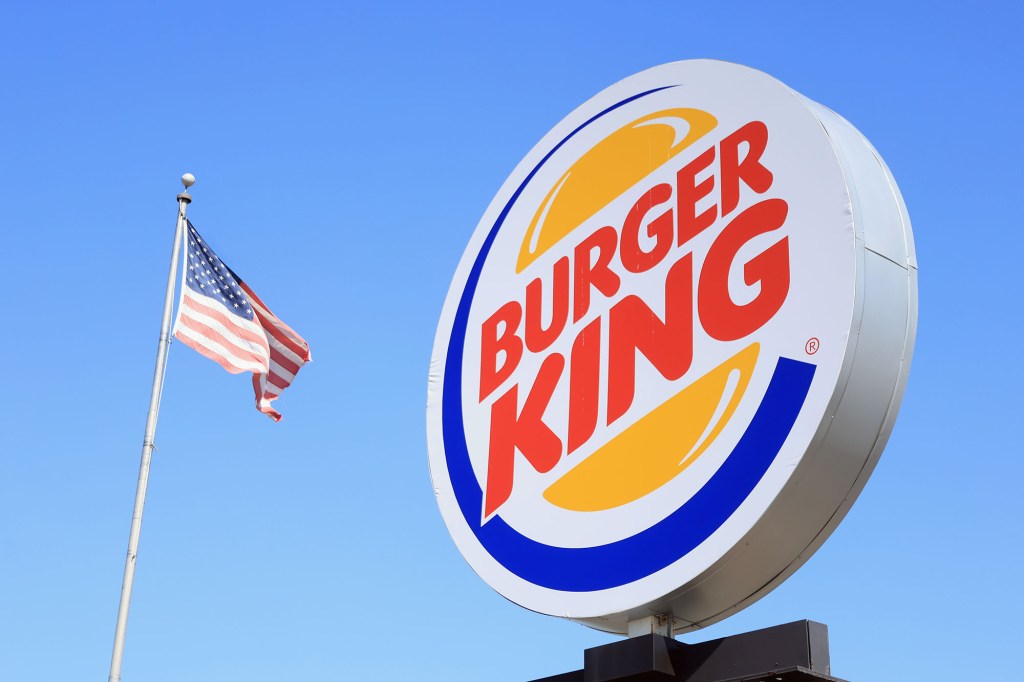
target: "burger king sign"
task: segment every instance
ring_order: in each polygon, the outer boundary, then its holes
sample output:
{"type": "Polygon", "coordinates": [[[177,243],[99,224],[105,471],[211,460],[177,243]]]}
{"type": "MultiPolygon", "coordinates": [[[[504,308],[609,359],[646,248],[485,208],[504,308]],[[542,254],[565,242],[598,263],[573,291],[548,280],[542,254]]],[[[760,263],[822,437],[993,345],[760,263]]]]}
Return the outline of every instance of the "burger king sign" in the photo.
{"type": "Polygon", "coordinates": [[[438,326],[430,371],[427,417],[431,475],[442,515],[459,549],[478,574],[502,595],[528,609],[573,619],[604,630],[625,633],[628,622],[656,614],[672,617],[678,631],[709,625],[761,597],[797,569],[833,531],[865,484],[891,431],[907,378],[916,324],[916,265],[908,216],[892,175],[866,139],[844,119],[757,70],[703,59],[667,64],[622,80],[585,103],[548,133],[514,170],[483,216],[455,274],[438,326]]]}

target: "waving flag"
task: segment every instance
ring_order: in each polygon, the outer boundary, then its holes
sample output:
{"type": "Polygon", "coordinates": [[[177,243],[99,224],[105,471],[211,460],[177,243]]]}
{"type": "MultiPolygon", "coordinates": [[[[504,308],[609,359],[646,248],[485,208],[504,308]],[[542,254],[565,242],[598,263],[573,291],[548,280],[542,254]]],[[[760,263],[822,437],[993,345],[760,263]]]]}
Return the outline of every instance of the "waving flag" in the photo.
{"type": "Polygon", "coordinates": [[[309,347],[305,340],[275,316],[240,278],[221,260],[201,237],[192,224],[188,221],[185,236],[187,244],[178,312],[174,327],[174,336],[194,350],[216,362],[230,373],[252,372],[257,408],[278,422],[282,416],[270,405],[293,381],[300,368],[311,359],[309,347]]]}

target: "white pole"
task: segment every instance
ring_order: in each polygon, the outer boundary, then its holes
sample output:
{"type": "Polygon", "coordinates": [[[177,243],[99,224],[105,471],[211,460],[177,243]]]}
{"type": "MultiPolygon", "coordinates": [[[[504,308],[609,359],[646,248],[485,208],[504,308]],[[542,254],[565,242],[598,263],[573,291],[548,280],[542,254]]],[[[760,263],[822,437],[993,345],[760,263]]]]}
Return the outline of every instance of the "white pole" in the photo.
{"type": "Polygon", "coordinates": [[[156,363],[146,424],[137,489],[133,512],[125,567],[108,682],[120,682],[126,628],[147,486],[167,356],[178,261],[186,218],[186,208],[192,199],[187,189],[196,181],[193,175],[187,172],[181,179],[186,190],[177,195],[179,207],[163,311],[156,363]]]}

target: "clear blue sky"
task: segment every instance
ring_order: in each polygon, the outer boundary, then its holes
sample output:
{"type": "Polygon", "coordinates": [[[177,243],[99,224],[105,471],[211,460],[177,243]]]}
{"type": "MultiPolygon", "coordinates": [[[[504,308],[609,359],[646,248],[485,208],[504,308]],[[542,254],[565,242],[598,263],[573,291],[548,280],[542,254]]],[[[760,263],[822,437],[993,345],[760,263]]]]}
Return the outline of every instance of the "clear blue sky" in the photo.
{"type": "Polygon", "coordinates": [[[179,344],[172,349],[145,519],[124,669],[125,681],[394,679],[523,681],[582,666],[582,649],[612,640],[582,626],[526,612],[493,593],[468,567],[449,538],[431,493],[423,431],[427,372],[437,316],[465,242],[503,179],[548,128],[597,91],[643,68],[678,59],[716,57],[760,68],[851,120],[883,154],[901,186],[914,224],[920,265],[920,326],[908,391],[889,447],[857,505],[829,542],[788,582],[754,606],[688,642],[810,617],[830,625],[834,673],[853,681],[977,679],[973,665],[1014,667],[1004,654],[1019,649],[1022,571],[1021,321],[1022,51],[1020,3],[566,2],[505,3],[98,4],[7,3],[3,20],[0,185],[5,206],[0,339],[5,379],[0,397],[0,679],[20,682],[106,679],[181,172],[197,175],[190,217],[223,258],[312,345],[314,360],[278,404],[286,419],[277,426],[253,409],[250,385],[179,344]]]}

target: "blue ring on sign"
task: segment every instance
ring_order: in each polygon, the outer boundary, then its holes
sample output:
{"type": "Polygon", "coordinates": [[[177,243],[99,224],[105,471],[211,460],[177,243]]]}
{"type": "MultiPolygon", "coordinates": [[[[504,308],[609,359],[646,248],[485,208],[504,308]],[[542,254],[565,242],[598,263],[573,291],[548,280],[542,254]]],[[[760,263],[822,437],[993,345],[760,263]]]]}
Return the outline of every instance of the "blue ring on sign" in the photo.
{"type": "Polygon", "coordinates": [[[717,471],[699,491],[666,518],[643,531],[613,543],[593,547],[567,548],[544,544],[522,535],[497,515],[482,525],[483,492],[473,471],[464,432],[461,396],[463,355],[470,309],[484,264],[493,243],[510,210],[536,173],[566,142],[590,124],[619,107],[649,95],[675,86],[664,86],[626,98],[588,119],[554,146],[530,172],[510,198],[487,235],[471,269],[454,318],[446,360],[442,399],[442,433],[449,476],[458,505],[469,528],[489,554],[509,571],[538,586],[566,592],[586,592],[613,588],[639,580],[674,563],[705,541],[736,511],[752,492],[778,454],[800,412],[814,376],[816,365],[780,356],[764,396],[743,436],[717,471]]]}

